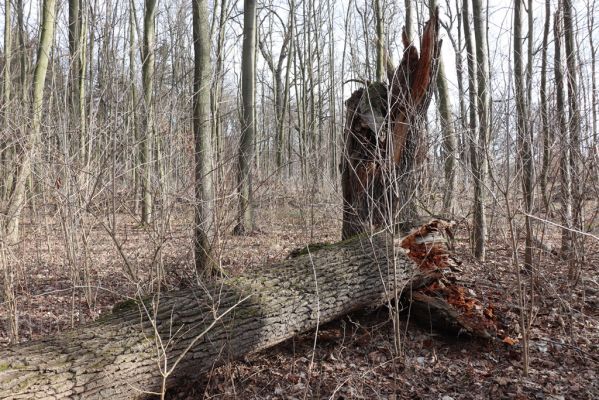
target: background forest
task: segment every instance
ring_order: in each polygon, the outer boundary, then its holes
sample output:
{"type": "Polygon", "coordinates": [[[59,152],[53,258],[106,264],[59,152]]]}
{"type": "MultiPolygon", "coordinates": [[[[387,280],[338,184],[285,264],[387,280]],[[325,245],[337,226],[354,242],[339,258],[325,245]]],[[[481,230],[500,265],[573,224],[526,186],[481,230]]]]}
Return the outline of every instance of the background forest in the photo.
{"type": "Polygon", "coordinates": [[[599,163],[597,62],[599,5],[593,0],[516,0],[512,2],[471,0],[256,0],[127,0],[4,0],[0,92],[0,346],[6,348],[103,318],[117,303],[159,292],[197,286],[218,276],[234,276],[257,266],[285,258],[292,250],[317,242],[336,242],[341,238],[344,200],[340,182],[346,152],[347,101],[354,91],[376,81],[385,82],[406,48],[403,39],[419,48],[425,23],[439,6],[441,48],[428,110],[423,113],[418,161],[410,172],[415,182],[404,204],[422,219],[438,217],[455,221],[455,253],[464,260],[463,273],[497,305],[518,344],[466,342],[440,338],[430,327],[407,328],[408,320],[392,321],[385,312],[349,317],[322,330],[326,335],[308,334],[241,362],[230,362],[169,395],[175,398],[302,398],[469,398],[506,396],[520,398],[598,398],[599,300],[599,163]]]}

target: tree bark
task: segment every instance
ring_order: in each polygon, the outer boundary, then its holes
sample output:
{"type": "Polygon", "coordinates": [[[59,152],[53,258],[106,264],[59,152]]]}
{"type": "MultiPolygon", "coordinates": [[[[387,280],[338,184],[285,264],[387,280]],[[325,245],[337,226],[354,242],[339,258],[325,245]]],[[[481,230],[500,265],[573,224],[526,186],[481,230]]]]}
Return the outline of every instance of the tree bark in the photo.
{"type": "Polygon", "coordinates": [[[422,125],[431,97],[431,85],[436,77],[440,43],[438,39],[438,18],[436,12],[424,28],[420,55],[404,33],[404,54],[402,62],[395,71],[388,71],[390,86],[378,81],[354,92],[346,102],[347,111],[345,126],[344,156],[342,162],[343,222],[342,237],[347,238],[366,231],[394,226],[399,222],[417,219],[415,196],[418,168],[422,161],[422,125]]]}
{"type": "MultiPolygon", "coordinates": [[[[525,88],[528,84],[525,77],[523,67],[523,56],[522,43],[524,39],[522,32],[522,4],[521,0],[515,0],[514,7],[514,68],[515,84],[517,119],[517,131],[519,158],[522,170],[522,186],[524,198],[525,222],[526,231],[524,264],[527,269],[532,268],[532,259],[533,255],[532,240],[532,223],[529,216],[532,212],[533,198],[533,178],[532,141],[529,120],[529,105],[525,93],[525,88]]],[[[529,9],[529,14],[533,11],[529,9]]]]}
{"type": "Polygon", "coordinates": [[[239,211],[238,221],[235,230],[235,234],[247,234],[253,232],[253,216],[251,166],[254,156],[254,149],[253,144],[255,133],[255,102],[254,98],[255,86],[256,14],[256,0],[244,0],[244,25],[242,57],[242,87],[243,119],[239,150],[238,181],[239,211]]]}
{"type": "Polygon", "coordinates": [[[384,234],[373,237],[362,235],[350,240],[317,248],[309,246],[291,259],[262,267],[202,289],[189,289],[155,296],[141,301],[130,301],[118,304],[112,314],[95,323],[64,334],[0,350],[0,398],[26,399],[43,398],[95,399],[100,398],[125,399],[138,398],[149,392],[161,392],[182,377],[195,377],[226,361],[270,347],[301,332],[307,331],[354,310],[382,305],[393,297],[395,281],[399,289],[427,287],[420,297],[421,304],[434,303],[463,329],[479,336],[490,337],[494,330],[494,322],[480,311],[452,306],[451,299],[444,303],[442,293],[435,294],[430,284],[451,266],[451,259],[445,247],[439,244],[439,234],[448,226],[440,221],[433,221],[400,240],[384,234]]]}
{"type": "Polygon", "coordinates": [[[210,60],[210,41],[207,18],[208,8],[205,0],[193,0],[194,68],[193,101],[193,122],[195,153],[195,195],[196,199],[195,216],[195,253],[196,267],[200,272],[212,275],[219,271],[211,256],[209,235],[213,224],[213,214],[212,209],[213,195],[212,191],[213,181],[212,150],[210,108],[211,75],[210,60]]]}
{"type": "Polygon", "coordinates": [[[151,220],[152,210],[152,198],[151,179],[153,166],[152,151],[154,124],[154,104],[153,93],[154,73],[155,51],[155,36],[156,0],[145,0],[144,24],[143,45],[142,74],[144,106],[144,125],[142,133],[144,136],[140,144],[140,165],[143,172],[141,181],[142,211],[141,219],[143,224],[149,224],[151,220]]]}
{"type": "Polygon", "coordinates": [[[560,10],[559,7],[554,17],[554,44],[555,48],[554,65],[556,87],[555,91],[556,95],[556,105],[558,117],[558,126],[561,137],[560,162],[561,194],[562,207],[561,212],[562,221],[564,228],[562,228],[562,236],[561,251],[564,258],[570,258],[570,254],[572,247],[572,234],[571,230],[573,226],[572,213],[572,189],[571,168],[570,155],[571,157],[569,127],[567,121],[565,111],[565,102],[563,66],[561,53],[562,29],[560,10]]]}
{"type": "Polygon", "coordinates": [[[539,179],[540,181],[541,194],[546,211],[549,212],[549,207],[550,203],[547,191],[547,183],[550,159],[551,157],[551,142],[549,124],[547,90],[547,54],[550,25],[550,7],[551,3],[550,0],[545,0],[545,20],[543,34],[540,91],[540,101],[541,121],[543,157],[542,158],[542,165],[539,179]]]}
{"type": "Polygon", "coordinates": [[[487,43],[485,38],[486,22],[483,18],[481,0],[472,0],[472,7],[476,54],[477,71],[478,127],[478,138],[476,150],[476,167],[474,171],[474,214],[473,218],[474,254],[480,261],[484,261],[486,254],[486,244],[487,229],[485,209],[486,197],[486,185],[488,173],[488,156],[487,151],[490,139],[490,97],[488,81],[489,80],[487,43]]]}

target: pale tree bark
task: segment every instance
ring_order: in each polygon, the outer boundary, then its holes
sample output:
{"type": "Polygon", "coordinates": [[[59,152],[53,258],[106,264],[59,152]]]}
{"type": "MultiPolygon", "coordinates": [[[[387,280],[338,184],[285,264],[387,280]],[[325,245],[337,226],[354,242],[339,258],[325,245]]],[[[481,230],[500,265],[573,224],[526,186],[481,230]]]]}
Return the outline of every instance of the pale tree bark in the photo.
{"type": "Polygon", "coordinates": [[[576,49],[574,41],[574,37],[572,7],[572,0],[562,0],[563,16],[566,64],[567,68],[566,75],[568,91],[568,109],[570,141],[570,158],[572,187],[573,209],[573,223],[576,228],[582,229],[582,194],[580,186],[579,166],[581,149],[580,144],[580,118],[578,84],[577,80],[578,72],[576,49]]]}
{"type": "Polygon", "coordinates": [[[252,232],[254,227],[252,181],[252,164],[254,156],[255,114],[255,101],[254,97],[255,87],[255,63],[256,41],[256,0],[244,0],[244,24],[242,58],[242,90],[242,109],[243,119],[239,150],[238,165],[238,188],[239,210],[238,221],[234,231],[238,234],[248,234],[252,232]]]}
{"type": "Polygon", "coordinates": [[[213,178],[210,106],[211,71],[210,48],[210,39],[207,20],[208,10],[206,0],[192,0],[193,16],[194,58],[193,113],[193,124],[195,147],[195,195],[196,199],[195,216],[195,253],[196,269],[203,274],[213,275],[216,271],[216,264],[211,256],[209,232],[212,230],[213,220],[212,204],[213,200],[213,178]]]}
{"type": "MultiPolygon", "coordinates": [[[[11,75],[12,47],[12,18],[11,2],[7,0],[5,2],[4,52],[3,91],[3,101],[2,110],[3,114],[2,123],[3,136],[6,138],[6,142],[0,141],[0,150],[1,154],[0,163],[0,201],[4,201],[9,194],[11,189],[10,185],[13,180],[8,178],[12,173],[12,169],[9,162],[9,150],[13,147],[10,143],[11,138],[10,132],[12,131],[11,124],[12,122],[10,117],[12,108],[11,101],[11,88],[12,84],[11,75]]],[[[0,275],[3,279],[2,293],[2,297],[5,303],[7,312],[7,319],[6,330],[10,343],[18,342],[19,334],[18,309],[15,284],[15,269],[13,264],[9,259],[5,241],[0,238],[0,275]]],[[[4,228],[5,221],[1,220],[2,224],[4,228]]]]}
{"type": "Polygon", "coordinates": [[[383,11],[382,9],[381,0],[374,0],[375,25],[376,33],[376,80],[380,82],[384,82],[386,75],[385,51],[384,20],[383,11]]]}
{"type": "Polygon", "coordinates": [[[488,171],[488,156],[487,151],[490,138],[490,121],[489,117],[490,107],[488,74],[487,46],[485,30],[486,30],[486,22],[483,18],[481,0],[472,0],[472,5],[476,55],[477,89],[478,135],[476,142],[475,160],[474,181],[474,207],[473,226],[474,254],[480,261],[484,261],[486,256],[486,244],[487,228],[485,207],[486,199],[486,187],[488,171]]]}
{"type": "Polygon", "coordinates": [[[543,34],[542,55],[541,67],[540,96],[542,143],[543,152],[541,172],[539,178],[542,198],[546,210],[549,211],[549,200],[547,190],[547,185],[549,165],[551,157],[551,143],[552,141],[549,126],[547,91],[547,54],[550,25],[551,5],[551,0],[545,0],[545,18],[543,34]]]}
{"type": "MultiPolygon", "coordinates": [[[[582,230],[583,212],[583,194],[581,186],[580,168],[581,156],[581,145],[580,132],[581,128],[580,117],[578,84],[577,80],[578,72],[577,54],[574,39],[573,16],[572,0],[563,0],[563,24],[565,41],[566,59],[567,70],[566,75],[568,91],[568,111],[569,144],[568,148],[570,165],[571,193],[571,208],[572,212],[571,219],[572,227],[576,229],[582,230]]],[[[568,256],[571,260],[569,270],[569,278],[574,281],[578,278],[580,271],[577,260],[578,242],[576,234],[570,231],[570,252],[568,256]]]]}
{"type": "MultiPolygon", "coordinates": [[[[457,144],[451,109],[451,105],[442,56],[440,54],[438,62],[438,70],[436,80],[438,99],[437,103],[441,122],[444,165],[444,170],[445,186],[443,198],[443,213],[449,215],[454,213],[454,189],[456,181],[455,169],[457,144]]],[[[431,0],[429,4],[431,12],[437,9],[437,4],[436,0],[431,0]]]]}
{"type": "Polygon", "coordinates": [[[69,0],[68,40],[69,42],[70,64],[69,83],[71,89],[69,93],[70,104],[75,123],[79,123],[76,117],[79,111],[79,88],[80,60],[79,51],[81,28],[81,0],[69,0]]]}
{"type": "Polygon", "coordinates": [[[412,0],[404,0],[405,10],[405,31],[407,38],[409,42],[413,40],[414,35],[414,31],[413,24],[414,26],[413,17],[413,7],[412,0]]]}
{"type": "Polygon", "coordinates": [[[558,118],[558,125],[561,138],[560,161],[561,193],[562,208],[561,212],[563,225],[562,234],[561,252],[565,257],[569,257],[572,246],[572,185],[570,155],[570,139],[569,128],[566,117],[565,108],[564,80],[561,50],[562,34],[560,7],[559,6],[554,18],[554,66],[556,86],[556,111],[558,118]]]}
{"type": "Polygon", "coordinates": [[[151,181],[153,165],[152,151],[154,135],[154,107],[153,90],[155,62],[155,30],[156,8],[157,0],[145,0],[143,44],[142,76],[143,90],[144,121],[140,151],[140,167],[142,171],[141,187],[142,207],[142,213],[141,217],[142,223],[147,224],[151,222],[152,208],[152,188],[151,181]]]}
{"type": "Polygon", "coordinates": [[[523,68],[523,56],[522,43],[524,39],[522,31],[522,0],[515,0],[514,5],[514,68],[516,101],[517,121],[517,130],[519,161],[522,173],[522,185],[524,198],[525,224],[526,229],[524,265],[528,269],[532,268],[532,229],[531,220],[529,216],[532,212],[533,192],[532,182],[533,176],[531,133],[529,127],[529,120],[530,118],[528,104],[526,97],[526,80],[523,68]]]}
{"type": "Polygon", "coordinates": [[[138,214],[140,204],[141,180],[143,179],[141,169],[141,152],[138,148],[139,138],[139,132],[137,112],[138,106],[138,99],[136,77],[136,35],[135,35],[137,23],[134,0],[129,0],[129,45],[128,49],[129,67],[129,108],[128,112],[129,118],[129,132],[132,132],[132,136],[135,144],[135,150],[133,158],[133,171],[134,187],[134,214],[138,214]]]}
{"type": "Polygon", "coordinates": [[[224,74],[225,33],[226,23],[228,19],[228,4],[227,0],[221,0],[220,5],[217,38],[216,42],[214,74],[214,79],[212,83],[211,96],[211,113],[213,122],[212,127],[213,132],[212,137],[215,155],[217,181],[220,181],[223,171],[224,166],[222,160],[224,147],[222,130],[223,126],[223,120],[221,107],[220,103],[223,96],[224,74]]]}

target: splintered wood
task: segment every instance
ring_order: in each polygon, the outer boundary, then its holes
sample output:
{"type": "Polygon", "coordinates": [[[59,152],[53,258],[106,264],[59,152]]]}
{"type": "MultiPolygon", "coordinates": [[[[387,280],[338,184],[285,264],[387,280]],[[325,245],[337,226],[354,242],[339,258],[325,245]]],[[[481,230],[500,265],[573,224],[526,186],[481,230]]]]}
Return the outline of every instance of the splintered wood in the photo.
{"type": "Polygon", "coordinates": [[[518,341],[505,336],[498,326],[498,320],[492,304],[485,304],[476,298],[475,292],[458,284],[458,280],[454,273],[458,271],[459,261],[454,258],[447,246],[447,236],[451,237],[452,223],[447,221],[434,220],[415,229],[408,235],[402,239],[400,245],[419,268],[421,272],[427,275],[429,279],[425,284],[412,291],[410,301],[417,310],[416,314],[420,317],[428,316],[438,327],[468,333],[474,336],[486,338],[499,338],[508,344],[513,344],[518,341]]]}

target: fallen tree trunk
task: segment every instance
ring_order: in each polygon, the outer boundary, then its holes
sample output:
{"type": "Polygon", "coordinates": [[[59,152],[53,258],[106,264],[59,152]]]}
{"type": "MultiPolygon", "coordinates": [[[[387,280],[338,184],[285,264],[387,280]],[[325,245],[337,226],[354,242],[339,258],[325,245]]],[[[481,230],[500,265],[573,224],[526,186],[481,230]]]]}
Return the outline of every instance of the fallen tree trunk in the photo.
{"type": "Polygon", "coordinates": [[[334,245],[231,278],[203,290],[192,289],[158,295],[143,302],[120,305],[114,313],[101,321],[70,332],[16,347],[3,349],[0,353],[0,398],[28,399],[33,398],[140,398],[144,392],[157,392],[180,376],[199,374],[226,360],[264,349],[356,309],[379,305],[390,298],[393,281],[406,286],[414,272],[414,263],[383,236],[371,238],[365,236],[334,245]],[[184,356],[167,380],[165,374],[182,355],[184,356]],[[397,265],[395,279],[389,279],[394,261],[397,265]]]}
{"type": "Polygon", "coordinates": [[[143,301],[120,304],[113,313],[102,320],[74,331],[0,351],[0,398],[28,399],[37,398],[129,399],[142,397],[150,392],[158,393],[184,376],[197,376],[226,361],[268,348],[301,332],[305,332],[354,310],[378,306],[393,298],[395,283],[399,289],[430,286],[450,264],[449,253],[438,243],[436,235],[442,228],[437,221],[423,227],[401,240],[393,240],[385,234],[370,237],[365,235],[314,250],[309,248],[294,258],[254,270],[203,289],[191,289],[158,295],[143,301]]]}

